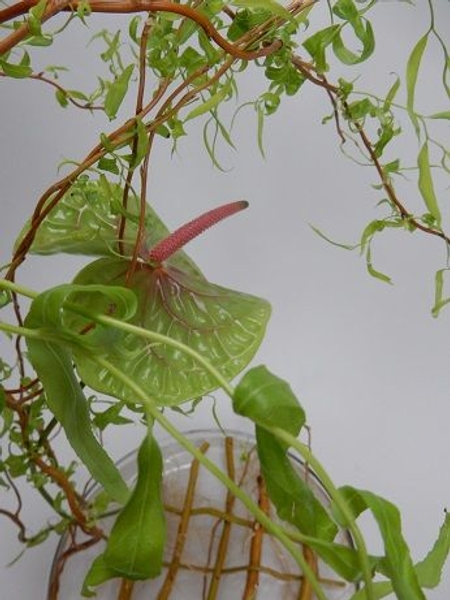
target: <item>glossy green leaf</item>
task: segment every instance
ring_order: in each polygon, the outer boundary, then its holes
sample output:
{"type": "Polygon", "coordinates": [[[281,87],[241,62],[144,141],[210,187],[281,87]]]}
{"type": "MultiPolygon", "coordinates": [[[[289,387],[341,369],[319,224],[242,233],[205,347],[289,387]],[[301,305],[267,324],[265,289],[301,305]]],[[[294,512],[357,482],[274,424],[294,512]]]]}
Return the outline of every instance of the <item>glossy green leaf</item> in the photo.
{"type": "Polygon", "coordinates": [[[149,431],[139,450],[137,482],[126,505],[119,514],[113,526],[104,554],[104,562],[106,567],[123,577],[134,580],[153,578],[159,575],[161,571],[166,535],[166,526],[162,494],[162,477],[163,463],[160,450],[153,436],[149,431]]]}
{"type": "MultiPolygon", "coordinates": [[[[74,346],[89,352],[89,344],[104,343],[114,341],[110,333],[98,328],[89,336],[80,335],[80,330],[69,330],[64,321],[64,303],[70,300],[74,291],[82,293],[85,297],[89,295],[89,290],[69,285],[63,285],[40,294],[34,301],[25,320],[25,327],[43,332],[43,339],[27,338],[29,358],[44,387],[47,405],[61,425],[72,448],[97,482],[101,484],[110,497],[123,504],[128,496],[128,489],[115,465],[96,438],[92,430],[88,404],[74,372],[71,351],[74,346]],[[54,340],[48,339],[50,333],[54,340]]],[[[128,290],[113,288],[104,289],[98,286],[93,286],[92,290],[103,298],[103,310],[112,304],[123,318],[127,318],[135,310],[135,300],[133,294],[128,290]]],[[[112,336],[117,336],[115,331],[112,336]]]]}
{"type": "Polygon", "coordinates": [[[236,388],[233,400],[233,408],[236,413],[252,419],[256,423],[260,425],[276,426],[286,430],[296,437],[305,423],[305,413],[299,402],[288,383],[271,373],[265,366],[261,365],[250,370],[243,376],[236,388]]]}
{"type": "MultiPolygon", "coordinates": [[[[81,176],[44,220],[37,232],[30,251],[34,254],[53,254],[61,252],[72,254],[107,256],[117,254],[117,235],[122,208],[123,189],[117,184],[108,182],[104,176],[94,180],[81,176]]],[[[125,255],[131,255],[137,234],[139,219],[139,199],[130,190],[126,226],[123,241],[125,255]]],[[[168,230],[150,206],[146,205],[145,235],[142,245],[149,248],[168,235],[168,230]]],[[[173,259],[175,264],[184,270],[200,275],[200,271],[182,251],[173,259]]],[[[16,243],[16,248],[29,229],[31,221],[27,221],[16,243]]]]}
{"type": "Polygon", "coordinates": [[[399,511],[392,503],[368,491],[360,490],[346,486],[339,490],[350,507],[355,517],[368,510],[372,513],[376,521],[384,544],[385,556],[380,566],[383,573],[390,579],[394,591],[398,600],[426,600],[422,591],[410,555],[409,550],[402,533],[401,520],[399,511]]]}
{"type": "MultiPolygon", "coordinates": [[[[227,378],[231,379],[239,373],[253,357],[262,340],[270,311],[270,305],[262,299],[213,285],[191,271],[181,270],[171,258],[164,266],[156,268],[144,263],[138,263],[134,275],[127,279],[129,261],[116,258],[104,258],[89,265],[74,279],[77,284],[101,284],[128,287],[135,293],[138,300],[138,310],[129,322],[144,329],[169,336],[175,341],[188,346],[203,356],[227,378]]],[[[179,349],[167,345],[155,344],[133,333],[126,333],[122,339],[120,349],[107,345],[97,349],[99,354],[133,378],[159,405],[173,405],[205,394],[217,388],[217,380],[199,366],[196,360],[179,349]]],[[[74,356],[80,376],[93,389],[133,402],[135,401],[128,388],[107,371],[100,369],[82,354],[74,356]]],[[[80,294],[75,301],[96,312],[98,302],[103,302],[101,294],[96,300],[95,295],[84,296],[80,294]]],[[[77,330],[81,325],[77,316],[73,314],[71,328],[77,330]]]]}
{"type": "Polygon", "coordinates": [[[422,197],[429,212],[434,218],[437,226],[441,227],[441,215],[437,198],[435,193],[434,186],[429,159],[428,143],[425,142],[420,151],[418,157],[419,177],[418,184],[422,197]]]}
{"type": "Polygon", "coordinates": [[[105,111],[110,120],[114,119],[123,101],[128,90],[129,83],[135,66],[130,63],[109,87],[105,99],[105,111]]]}
{"type": "Polygon", "coordinates": [[[408,113],[418,136],[420,132],[418,120],[414,110],[415,98],[415,93],[418,76],[422,59],[427,43],[429,34],[427,32],[416,44],[409,57],[406,68],[407,107],[408,113]]]}
{"type": "Polygon", "coordinates": [[[236,388],[233,400],[233,408],[236,413],[251,419],[256,425],[257,450],[262,472],[268,492],[280,518],[296,526],[302,533],[331,541],[337,532],[337,528],[322,505],[316,498],[306,482],[300,477],[287,453],[288,448],[273,435],[261,428],[265,425],[279,427],[297,437],[305,421],[304,412],[288,383],[269,372],[266,367],[260,366],[252,369],[245,374],[236,388]]]}
{"type": "Polygon", "coordinates": [[[371,249],[369,245],[366,254],[366,264],[368,272],[374,278],[389,284],[392,284],[392,279],[387,275],[377,270],[373,267],[371,255],[371,249]]]}

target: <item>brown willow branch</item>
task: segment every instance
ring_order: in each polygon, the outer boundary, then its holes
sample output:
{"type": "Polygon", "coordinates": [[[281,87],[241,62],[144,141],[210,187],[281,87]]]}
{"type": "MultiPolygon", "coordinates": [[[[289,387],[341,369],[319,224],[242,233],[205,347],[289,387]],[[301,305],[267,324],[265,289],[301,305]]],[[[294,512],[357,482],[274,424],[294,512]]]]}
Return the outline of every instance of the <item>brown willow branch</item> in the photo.
{"type": "Polygon", "coordinates": [[[89,524],[88,520],[81,507],[82,500],[77,493],[70,482],[60,469],[47,464],[35,453],[32,457],[33,462],[38,466],[42,473],[48,475],[52,480],[64,493],[73,516],[77,523],[84,533],[95,538],[100,538],[104,537],[102,530],[95,526],[89,524]]]}
{"type": "MultiPolygon", "coordinates": [[[[215,562],[212,574],[209,588],[207,596],[207,600],[217,600],[220,582],[227,556],[231,531],[231,522],[228,520],[223,522],[222,529],[222,533],[220,538],[215,562]]],[[[227,474],[231,481],[235,482],[234,446],[233,437],[225,437],[225,454],[227,474]]],[[[226,495],[225,510],[226,514],[232,514],[235,504],[236,498],[232,492],[228,490],[226,495]]]]}
{"type": "MultiPolygon", "coordinates": [[[[268,575],[278,580],[286,582],[296,582],[301,581],[304,579],[303,575],[297,573],[282,572],[270,567],[261,565],[255,569],[259,572],[257,573],[268,575]]],[[[206,575],[211,574],[213,570],[213,567],[204,566],[191,563],[180,563],[179,566],[180,570],[186,570],[192,572],[197,572],[206,575]]],[[[342,588],[346,586],[346,582],[324,577],[319,577],[318,580],[323,586],[334,588],[342,588]]],[[[248,564],[222,568],[222,573],[225,575],[229,575],[247,572],[249,568],[248,564]]],[[[164,567],[169,567],[171,563],[164,562],[164,567]]]]}
{"type": "MultiPolygon", "coordinates": [[[[156,600],[167,600],[170,596],[172,589],[179,567],[187,536],[187,534],[192,508],[194,501],[200,466],[198,460],[194,459],[191,464],[188,482],[184,499],[181,518],[179,522],[175,544],[173,553],[164,582],[159,592],[156,600]]],[[[209,442],[204,442],[199,449],[201,453],[206,453],[209,447],[209,442]]]]}
{"type": "MultiPolygon", "coordinates": [[[[147,42],[150,30],[150,21],[148,17],[144,25],[140,41],[139,52],[139,80],[137,93],[135,114],[137,115],[142,112],[143,106],[143,101],[146,79],[146,50],[147,42]]],[[[130,167],[128,170],[123,192],[122,205],[125,211],[127,210],[129,193],[135,169],[134,163],[137,154],[138,144],[138,134],[136,130],[132,146],[130,167]]],[[[118,242],[120,254],[124,255],[124,246],[123,242],[126,223],[126,216],[121,214],[118,232],[118,242]]],[[[144,226],[139,220],[139,229],[144,226]]]]}
{"type": "MultiPolygon", "coordinates": [[[[313,600],[314,596],[312,587],[309,578],[303,578],[300,587],[299,591],[298,600],[313,600]]],[[[318,567],[317,556],[310,547],[304,546],[303,549],[303,554],[306,560],[307,564],[311,567],[313,571],[316,576],[318,575],[318,567]]]]}
{"type": "Polygon", "coordinates": [[[119,594],[117,600],[130,600],[132,597],[135,582],[132,580],[127,579],[123,578],[120,585],[119,594]]]}
{"type": "Polygon", "coordinates": [[[70,557],[91,547],[100,541],[100,538],[93,537],[88,539],[81,543],[76,543],[75,538],[77,525],[71,525],[67,531],[71,538],[71,544],[58,558],[52,569],[52,575],[49,584],[48,600],[58,600],[60,583],[60,577],[64,569],[65,564],[70,557]]]}
{"type": "MultiPolygon", "coordinates": [[[[379,176],[383,188],[387,195],[390,202],[396,209],[400,217],[415,228],[427,234],[435,236],[440,238],[450,245],[450,237],[446,235],[443,231],[426,226],[417,220],[398,197],[394,188],[385,172],[383,167],[374,149],[373,145],[360,122],[352,118],[348,103],[344,99],[342,106],[347,119],[354,126],[369,157],[379,176]]],[[[311,82],[320,87],[325,89],[329,96],[332,103],[335,115],[338,114],[339,96],[340,91],[338,87],[329,83],[325,76],[313,74],[314,69],[313,65],[304,61],[296,55],[292,55],[291,61],[294,66],[311,82]]],[[[337,121],[338,127],[338,132],[341,138],[344,137],[337,121]]]]}
{"type": "MultiPolygon", "coordinates": [[[[26,22],[0,41],[0,56],[7,52],[26,38],[30,33],[30,28],[28,22],[26,22]]],[[[57,14],[65,10],[72,10],[71,6],[72,6],[71,0],[50,0],[47,5],[43,15],[41,18],[41,23],[44,23],[57,14]]],[[[21,11],[17,16],[24,14],[31,8],[37,4],[38,0],[31,3],[23,2],[19,3],[21,6],[21,11]]],[[[9,10],[5,9],[0,12],[0,23],[7,22],[4,18],[4,12],[9,10]]],[[[9,11],[6,16],[7,16],[14,11],[9,11]]]]}
{"type": "MultiPolygon", "coordinates": [[[[35,74],[31,74],[25,78],[28,79],[40,81],[49,85],[62,92],[67,100],[69,102],[76,107],[85,110],[93,111],[96,110],[104,110],[104,107],[99,105],[92,105],[88,103],[82,104],[74,99],[70,97],[70,92],[57,83],[53,80],[46,77],[43,72],[35,74]]],[[[0,77],[8,77],[12,78],[11,76],[1,71],[0,72],[0,77]]]]}
{"type": "MultiPolygon", "coordinates": [[[[242,600],[253,600],[256,596],[259,583],[259,570],[261,565],[262,553],[263,549],[264,529],[258,521],[254,521],[253,532],[250,547],[250,557],[244,592],[242,600]]],[[[258,491],[258,504],[260,508],[266,515],[270,516],[270,504],[264,480],[260,474],[257,479],[258,491]]]]}
{"type": "MultiPolygon", "coordinates": [[[[224,38],[205,15],[192,7],[164,0],[91,0],[89,4],[90,10],[95,13],[123,14],[141,12],[166,12],[183,16],[195,22],[201,27],[208,37],[214,40],[216,44],[229,54],[237,58],[249,61],[268,55],[280,48],[282,44],[279,40],[258,50],[248,51],[243,49],[224,38]]],[[[24,24],[0,42],[0,55],[6,52],[28,36],[30,32],[28,22],[24,24]]],[[[51,2],[41,21],[44,22],[59,12],[68,10],[73,11],[81,4],[81,0],[67,0],[63,2],[51,2]]],[[[23,14],[31,7],[37,4],[37,0],[32,3],[23,5],[23,14]]],[[[1,19],[5,16],[0,12],[0,23],[5,22],[1,19]]]]}

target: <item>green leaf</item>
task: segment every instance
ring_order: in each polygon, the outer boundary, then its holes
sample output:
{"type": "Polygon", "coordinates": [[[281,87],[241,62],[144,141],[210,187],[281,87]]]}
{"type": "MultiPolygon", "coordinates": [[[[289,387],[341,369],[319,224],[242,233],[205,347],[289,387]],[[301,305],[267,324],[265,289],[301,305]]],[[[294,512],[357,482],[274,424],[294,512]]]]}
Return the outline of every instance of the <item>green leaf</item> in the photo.
{"type": "Polygon", "coordinates": [[[265,22],[270,18],[270,14],[267,10],[257,11],[252,11],[247,8],[238,11],[237,12],[227,32],[228,38],[232,41],[236,41],[249,31],[265,22]]]}
{"type": "Polygon", "coordinates": [[[371,249],[368,245],[366,256],[366,264],[368,272],[371,276],[384,282],[389,284],[393,284],[391,278],[387,275],[375,269],[372,264],[371,253],[371,249]]]}
{"type": "Polygon", "coordinates": [[[419,189],[429,212],[434,218],[439,229],[441,225],[441,215],[437,198],[435,194],[429,159],[428,145],[425,141],[420,151],[418,156],[419,178],[418,183],[419,189]]]}
{"type": "Polygon", "coordinates": [[[305,423],[305,413],[288,383],[274,375],[264,366],[259,366],[251,369],[243,376],[236,388],[233,400],[233,409],[238,414],[250,418],[259,425],[276,426],[286,430],[296,437],[305,423]]]}
{"type": "Polygon", "coordinates": [[[41,33],[41,28],[42,18],[45,12],[47,0],[39,0],[33,7],[29,9],[28,14],[28,24],[30,33],[35,36],[39,36],[41,33]]]}
{"type": "Polygon", "coordinates": [[[439,314],[443,307],[450,303],[450,297],[445,298],[443,297],[444,277],[444,273],[449,270],[446,268],[437,271],[435,275],[435,301],[434,305],[432,309],[432,316],[436,318],[439,314]]]}
{"type": "Polygon", "coordinates": [[[142,444],[138,454],[138,471],[137,482],[127,503],[118,516],[111,531],[104,554],[104,562],[106,567],[123,577],[134,580],[153,578],[159,575],[161,571],[166,535],[166,526],[162,495],[162,477],[163,463],[160,450],[153,436],[149,431],[142,444]]]}
{"type": "MultiPolygon", "coordinates": [[[[175,341],[188,346],[209,360],[227,379],[231,379],[243,369],[253,357],[262,340],[270,312],[270,305],[261,299],[213,285],[192,270],[180,269],[180,260],[174,257],[158,269],[142,262],[138,264],[133,275],[128,278],[129,260],[114,258],[101,259],[87,266],[76,276],[75,283],[84,285],[99,284],[128,287],[135,292],[138,302],[138,310],[129,322],[144,329],[169,336],[175,341]]],[[[98,354],[127,373],[161,405],[173,405],[206,394],[217,388],[216,379],[199,367],[195,360],[178,349],[164,345],[152,345],[149,341],[133,333],[126,333],[119,349],[107,344],[98,349],[98,354]]],[[[82,379],[94,389],[132,402],[136,401],[127,386],[80,354],[75,357],[78,371],[82,379]]],[[[94,311],[103,300],[101,295],[97,298],[93,295],[86,297],[81,294],[75,298],[78,303],[94,311]]],[[[73,314],[71,328],[77,330],[84,324],[76,322],[78,318],[73,314]]]]}
{"type": "Polygon", "coordinates": [[[102,555],[97,556],[91,565],[89,570],[84,580],[81,595],[84,597],[95,597],[97,594],[91,588],[102,584],[109,580],[120,576],[115,571],[106,565],[103,553],[102,555]]]}
{"type": "Polygon", "coordinates": [[[392,103],[394,100],[397,94],[400,87],[401,82],[399,77],[397,75],[396,79],[391,87],[388,92],[384,101],[383,110],[385,112],[390,110],[392,103]]]}
{"type": "Polygon", "coordinates": [[[407,62],[406,73],[407,101],[407,110],[411,120],[415,128],[417,136],[419,137],[420,132],[418,120],[414,110],[415,96],[416,85],[422,58],[427,44],[429,32],[427,32],[416,44],[409,57],[407,62]]]}
{"type": "MultiPolygon", "coordinates": [[[[101,256],[114,255],[117,251],[117,234],[121,215],[126,214],[126,225],[122,242],[125,254],[131,256],[138,231],[140,202],[138,198],[130,189],[128,207],[128,212],[124,213],[122,206],[123,190],[118,184],[110,183],[103,177],[94,180],[87,177],[80,177],[43,221],[37,232],[30,250],[31,254],[41,254],[45,255],[63,252],[71,254],[94,255],[101,256]]],[[[146,235],[142,245],[150,248],[168,235],[169,231],[149,205],[147,204],[145,222],[146,235]]],[[[181,252],[174,259],[176,265],[185,270],[200,274],[198,269],[185,253],[181,252]]],[[[31,222],[28,220],[16,242],[16,248],[30,228],[31,222]]]]}
{"type": "Polygon", "coordinates": [[[121,105],[128,90],[130,79],[134,69],[134,65],[130,63],[109,87],[105,99],[105,111],[110,120],[114,119],[121,105]]]}
{"type": "Polygon", "coordinates": [[[136,150],[134,154],[133,159],[131,166],[133,169],[137,168],[142,161],[146,156],[149,144],[146,128],[144,123],[140,118],[136,118],[136,131],[135,135],[136,143],[136,150]]]}
{"type": "Polygon", "coordinates": [[[372,27],[369,21],[365,21],[358,17],[358,20],[349,22],[352,27],[356,36],[362,44],[362,48],[358,54],[352,51],[344,45],[341,34],[342,28],[333,37],[332,43],[333,45],[333,50],[337,58],[343,63],[347,65],[352,65],[362,63],[372,55],[375,48],[375,39],[372,27]]]}
{"type": "Polygon", "coordinates": [[[58,89],[57,89],[55,93],[55,96],[58,102],[63,108],[67,107],[69,103],[68,99],[68,95],[64,90],[58,89]]]}
{"type": "Polygon", "coordinates": [[[438,586],[442,576],[442,572],[448,558],[450,551],[450,515],[446,511],[444,522],[440,529],[438,537],[433,547],[424,559],[415,565],[416,573],[421,585],[426,588],[432,589],[438,586]]]}
{"type": "MultiPolygon", "coordinates": [[[[93,331],[94,336],[80,335],[79,330],[71,331],[65,326],[62,309],[65,302],[71,299],[72,294],[76,291],[88,296],[91,290],[69,285],[63,285],[40,294],[34,301],[25,320],[25,327],[44,332],[42,338],[28,338],[27,342],[30,360],[44,387],[47,405],[61,425],[72,448],[97,482],[101,484],[109,495],[120,503],[124,503],[128,496],[128,490],[119,472],[94,435],[92,429],[87,402],[73,368],[71,346],[86,347],[92,340],[97,343],[104,340],[104,331],[93,331]],[[55,341],[48,340],[48,331],[55,341]]],[[[133,294],[128,290],[109,288],[105,290],[98,286],[93,286],[91,291],[101,294],[107,306],[114,304],[118,313],[125,318],[135,309],[135,300],[133,294]]]]}
{"type": "Polygon", "coordinates": [[[450,120],[450,111],[441,111],[443,112],[435,113],[429,116],[429,118],[436,119],[441,119],[450,120]]]}
{"type": "Polygon", "coordinates": [[[402,533],[401,520],[399,511],[393,504],[369,491],[365,491],[346,486],[339,489],[353,511],[355,518],[368,509],[373,515],[376,521],[384,544],[385,556],[382,563],[382,573],[389,577],[394,591],[398,600],[426,600],[422,591],[410,555],[409,550],[402,533]]]}
{"type": "Polygon", "coordinates": [[[261,10],[265,11],[270,15],[275,15],[280,17],[289,21],[292,20],[292,16],[287,9],[275,0],[232,0],[230,4],[240,7],[252,10],[261,10]]]}
{"type": "Polygon", "coordinates": [[[196,107],[190,111],[185,119],[185,122],[209,112],[213,111],[220,103],[230,96],[232,89],[231,84],[231,80],[229,80],[222,86],[221,86],[217,92],[211,95],[211,97],[200,105],[196,107]]]}
{"type": "Polygon", "coordinates": [[[331,541],[337,533],[337,528],[322,505],[316,498],[306,482],[300,477],[287,454],[287,447],[272,434],[264,430],[263,426],[279,427],[297,437],[306,420],[304,412],[288,383],[269,372],[266,367],[260,366],[252,369],[245,374],[236,388],[233,400],[233,408],[237,414],[248,417],[255,423],[258,455],[261,465],[261,470],[270,498],[274,505],[280,518],[296,526],[302,533],[331,541]]]}
{"type": "Polygon", "coordinates": [[[117,163],[117,159],[113,158],[108,158],[104,157],[99,160],[98,165],[98,169],[116,174],[119,174],[120,171],[117,163]]]}
{"type": "Polygon", "coordinates": [[[326,59],[326,48],[333,43],[333,38],[339,34],[340,26],[338,25],[332,25],[319,31],[308,38],[303,44],[306,49],[314,60],[316,68],[320,72],[324,72],[328,70],[328,65],[326,59]]]}
{"type": "Polygon", "coordinates": [[[7,62],[4,58],[0,57],[0,66],[4,73],[8,76],[15,78],[25,78],[30,76],[33,72],[31,66],[28,64],[21,64],[23,63],[15,64],[7,62]]]}

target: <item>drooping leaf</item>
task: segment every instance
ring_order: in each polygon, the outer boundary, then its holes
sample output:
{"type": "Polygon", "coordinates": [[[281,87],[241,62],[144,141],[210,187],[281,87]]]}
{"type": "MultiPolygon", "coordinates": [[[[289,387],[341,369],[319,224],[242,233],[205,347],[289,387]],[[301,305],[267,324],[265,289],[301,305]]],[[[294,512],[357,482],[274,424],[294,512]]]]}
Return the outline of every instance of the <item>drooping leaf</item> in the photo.
{"type": "Polygon", "coordinates": [[[135,66],[130,63],[109,87],[105,99],[105,111],[110,120],[114,119],[123,101],[128,90],[130,80],[135,66]]]}
{"type": "Polygon", "coordinates": [[[379,567],[382,573],[390,579],[394,591],[398,600],[425,600],[410,554],[409,549],[403,536],[400,514],[396,506],[388,501],[368,491],[356,489],[352,487],[346,486],[339,489],[356,518],[363,512],[368,510],[373,514],[378,526],[384,546],[385,555],[379,567]]]}
{"type": "Polygon", "coordinates": [[[111,579],[115,578],[119,576],[114,570],[106,565],[103,552],[94,559],[87,573],[82,586],[81,595],[89,598],[97,596],[96,592],[91,589],[100,585],[111,579]]]}
{"type": "MultiPolygon", "coordinates": [[[[47,405],[61,425],[72,448],[96,481],[102,485],[110,497],[123,504],[128,496],[128,489],[115,465],[93,434],[87,401],[73,369],[72,352],[73,345],[88,350],[88,342],[105,343],[105,335],[111,344],[110,333],[98,330],[89,338],[80,334],[81,330],[71,330],[67,328],[64,319],[64,303],[70,300],[74,291],[89,295],[89,291],[69,285],[62,285],[40,294],[33,302],[25,321],[25,327],[44,332],[42,339],[29,337],[27,341],[30,360],[44,387],[47,405]],[[48,339],[49,331],[54,340],[48,339]]],[[[104,289],[94,285],[91,289],[103,298],[103,309],[113,303],[117,311],[123,318],[127,318],[135,310],[135,300],[133,294],[128,290],[113,288],[104,289]]]]}
{"type": "Polygon", "coordinates": [[[333,38],[333,50],[338,59],[345,64],[352,65],[360,63],[368,59],[374,51],[375,45],[375,39],[372,27],[369,21],[360,16],[359,12],[353,0],[338,0],[333,7],[333,13],[346,21],[351,26],[356,37],[361,42],[362,47],[359,53],[355,53],[344,44],[341,33],[343,28],[342,26],[333,38]]]}
{"type": "Polygon", "coordinates": [[[434,218],[437,226],[440,227],[441,223],[441,214],[434,188],[433,178],[432,177],[429,159],[428,143],[425,141],[418,155],[419,179],[418,183],[421,194],[429,212],[434,218]]]}
{"type": "Polygon", "coordinates": [[[450,297],[444,297],[444,273],[449,269],[445,268],[437,271],[435,275],[435,300],[434,305],[432,309],[432,313],[433,317],[438,317],[439,314],[443,307],[450,303],[450,297]]]}
{"type": "MultiPolygon", "coordinates": [[[[440,530],[438,538],[430,552],[429,552],[422,562],[417,563],[414,567],[420,586],[426,589],[434,589],[439,585],[441,578],[443,569],[447,561],[450,549],[450,516],[446,513],[444,522],[440,530]]],[[[393,584],[389,581],[380,581],[373,584],[374,600],[380,600],[392,594],[393,590],[393,584]]],[[[352,596],[351,600],[366,600],[366,593],[363,587],[352,596]]]]}
{"type": "Polygon", "coordinates": [[[266,367],[260,365],[246,373],[237,386],[233,400],[233,407],[236,413],[249,418],[255,423],[258,455],[261,465],[262,474],[266,484],[269,496],[275,507],[280,518],[292,524],[305,534],[330,541],[336,536],[337,529],[324,507],[314,495],[307,483],[300,477],[287,453],[288,448],[272,434],[263,429],[263,425],[279,427],[297,437],[306,420],[303,409],[288,384],[268,371],[266,367]]]}
{"type": "Polygon", "coordinates": [[[427,44],[429,32],[427,32],[416,44],[409,57],[407,62],[406,71],[407,103],[407,108],[409,116],[415,128],[417,136],[419,136],[420,131],[417,117],[414,110],[416,85],[422,59],[427,44]]]}
{"type": "Polygon", "coordinates": [[[166,526],[162,494],[162,477],[163,463],[160,450],[152,434],[149,432],[142,443],[138,455],[138,472],[136,484],[127,503],[118,516],[111,531],[104,554],[104,564],[117,574],[128,579],[136,580],[152,578],[158,576],[161,570],[166,536],[166,526]]]}
{"type": "MultiPolygon", "coordinates": [[[[193,273],[179,269],[170,259],[167,264],[156,268],[140,261],[133,275],[128,278],[129,260],[104,257],[81,270],[74,283],[86,285],[98,284],[128,287],[135,293],[138,301],[138,309],[129,322],[144,329],[169,336],[175,341],[188,346],[203,356],[229,380],[237,375],[253,357],[262,340],[270,311],[269,303],[261,299],[214,285],[193,273]]],[[[120,349],[105,343],[103,348],[98,347],[97,352],[110,362],[120,368],[142,386],[159,405],[173,405],[205,394],[217,388],[217,382],[195,360],[180,349],[160,344],[156,345],[133,333],[126,333],[122,339],[120,349]]],[[[126,386],[109,372],[100,369],[81,353],[74,356],[81,379],[94,389],[132,402],[135,400],[126,386]]],[[[81,295],[74,297],[74,301],[94,311],[98,310],[98,304],[103,302],[101,295],[97,298],[93,294],[88,297],[81,295]]],[[[71,315],[71,328],[76,330],[83,326],[76,315],[71,315]]]]}

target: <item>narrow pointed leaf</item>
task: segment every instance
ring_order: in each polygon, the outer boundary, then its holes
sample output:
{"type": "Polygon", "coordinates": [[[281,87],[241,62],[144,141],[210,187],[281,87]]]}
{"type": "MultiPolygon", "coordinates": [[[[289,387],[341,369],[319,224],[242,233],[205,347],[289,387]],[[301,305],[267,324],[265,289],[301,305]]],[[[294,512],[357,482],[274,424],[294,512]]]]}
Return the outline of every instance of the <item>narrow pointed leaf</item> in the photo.
{"type": "Polygon", "coordinates": [[[124,99],[127,92],[132,73],[133,73],[134,65],[130,64],[124,70],[109,87],[105,99],[105,111],[110,120],[114,119],[124,99]]]}
{"type": "Polygon", "coordinates": [[[403,536],[400,514],[397,508],[390,502],[370,492],[346,486],[338,490],[344,497],[356,517],[366,510],[370,510],[376,521],[384,544],[385,556],[380,566],[382,573],[390,579],[394,591],[398,600],[426,600],[412,562],[408,547],[403,536]]]}
{"type": "Polygon", "coordinates": [[[430,167],[428,145],[425,141],[418,155],[419,179],[418,184],[423,199],[429,212],[434,218],[438,227],[441,227],[441,215],[437,198],[435,193],[433,180],[430,167]]]}
{"type": "Polygon", "coordinates": [[[420,132],[418,120],[414,110],[415,98],[415,93],[418,76],[422,59],[428,40],[428,33],[426,33],[417,43],[411,53],[408,60],[406,70],[407,103],[408,113],[416,131],[418,137],[420,132]]]}

